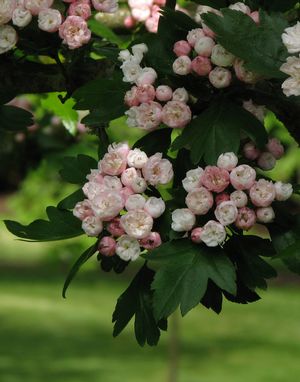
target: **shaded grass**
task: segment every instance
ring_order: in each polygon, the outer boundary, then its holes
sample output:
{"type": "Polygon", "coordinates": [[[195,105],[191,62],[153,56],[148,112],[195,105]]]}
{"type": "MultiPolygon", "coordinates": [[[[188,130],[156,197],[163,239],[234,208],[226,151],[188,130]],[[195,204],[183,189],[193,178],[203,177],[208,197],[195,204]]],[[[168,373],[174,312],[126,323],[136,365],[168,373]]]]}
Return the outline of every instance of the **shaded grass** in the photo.
{"type": "MultiPolygon", "coordinates": [[[[60,295],[63,276],[50,274],[46,277],[46,269],[39,274],[19,271],[0,274],[0,381],[7,382],[114,382],[166,381],[168,366],[167,346],[168,342],[168,334],[163,334],[160,344],[157,348],[139,348],[132,336],[131,328],[126,330],[117,340],[112,338],[111,315],[116,299],[126,285],[127,281],[114,277],[85,273],[72,285],[68,300],[63,300],[60,295]]],[[[202,308],[195,309],[184,319],[180,321],[181,357],[180,361],[179,382],[241,382],[285,382],[298,380],[300,369],[300,307],[299,290],[290,288],[280,289],[272,287],[261,302],[248,306],[225,304],[224,312],[219,316],[202,308]]]]}

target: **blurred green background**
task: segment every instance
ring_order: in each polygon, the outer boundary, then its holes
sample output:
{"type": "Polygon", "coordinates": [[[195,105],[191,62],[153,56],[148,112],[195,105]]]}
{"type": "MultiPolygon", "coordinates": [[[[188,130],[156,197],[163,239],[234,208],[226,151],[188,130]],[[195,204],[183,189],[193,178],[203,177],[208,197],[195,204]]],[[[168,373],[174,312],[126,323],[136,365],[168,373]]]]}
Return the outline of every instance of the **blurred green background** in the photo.
{"type": "MultiPolygon", "coordinates": [[[[169,332],[163,334],[159,345],[155,348],[140,348],[133,337],[132,327],[127,328],[116,340],[112,336],[111,317],[117,297],[124,291],[134,271],[131,266],[122,276],[101,273],[96,260],[92,260],[85,266],[71,286],[67,300],[61,298],[61,288],[69,267],[92,240],[84,237],[63,242],[47,243],[28,243],[17,240],[1,224],[0,233],[1,247],[0,266],[0,381],[7,382],[153,382],[241,382],[281,382],[298,381],[300,373],[300,280],[289,274],[278,264],[279,280],[271,283],[268,292],[262,292],[262,301],[246,306],[225,303],[223,312],[218,316],[202,307],[196,308],[186,318],[181,319],[175,314],[171,319],[169,332]]],[[[63,156],[84,153],[95,156],[97,151],[97,138],[77,125],[79,116],[69,112],[58,110],[59,105],[52,96],[29,97],[30,107],[35,112],[37,129],[21,136],[3,136],[0,151],[1,169],[0,219],[15,219],[25,224],[37,218],[43,218],[45,206],[54,205],[76,187],[62,183],[58,173],[59,163],[63,156]]],[[[271,173],[271,177],[285,181],[298,178],[300,157],[299,150],[282,125],[270,113],[266,120],[267,129],[281,139],[287,148],[287,154],[271,173]]],[[[124,128],[124,121],[118,119],[108,128],[111,140],[135,140],[142,134],[134,129],[124,128]]]]}

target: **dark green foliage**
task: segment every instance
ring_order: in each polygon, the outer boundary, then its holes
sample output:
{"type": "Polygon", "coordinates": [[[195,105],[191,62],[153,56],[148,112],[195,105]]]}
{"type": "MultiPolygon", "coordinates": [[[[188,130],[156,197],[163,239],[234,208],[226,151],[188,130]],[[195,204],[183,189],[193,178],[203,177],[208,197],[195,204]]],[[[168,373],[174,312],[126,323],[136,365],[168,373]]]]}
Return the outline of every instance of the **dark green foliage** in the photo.
{"type": "Polygon", "coordinates": [[[76,191],[69,195],[61,201],[59,203],[57,207],[61,209],[73,209],[78,202],[82,201],[85,197],[83,193],[82,189],[80,189],[76,191]]]}
{"type": "Polygon", "coordinates": [[[59,172],[62,178],[66,181],[70,183],[77,184],[83,184],[88,181],[86,179],[87,174],[89,174],[91,169],[97,169],[97,161],[93,158],[86,155],[79,154],[77,157],[65,157],[63,161],[63,167],[59,172]]]}
{"type": "Polygon", "coordinates": [[[30,241],[50,241],[63,240],[81,235],[83,232],[81,228],[81,221],[73,216],[72,212],[66,210],[62,210],[55,207],[49,207],[46,209],[47,215],[49,220],[36,220],[28,225],[23,225],[17,222],[8,220],[4,221],[6,227],[11,233],[20,238],[30,241]]]}
{"type": "Polygon", "coordinates": [[[147,153],[148,157],[158,152],[160,152],[166,155],[169,149],[171,142],[171,138],[172,128],[165,128],[164,129],[160,129],[149,133],[144,136],[140,139],[134,144],[133,148],[139,148],[147,153]]]}
{"type": "Polygon", "coordinates": [[[33,124],[32,114],[26,110],[13,106],[6,105],[2,105],[0,108],[0,130],[15,132],[25,130],[29,126],[33,124]]]}
{"type": "Polygon", "coordinates": [[[153,312],[152,301],[153,292],[151,290],[151,284],[154,276],[154,272],[144,265],[137,274],[127,289],[118,299],[116,307],[113,316],[113,322],[115,323],[113,333],[114,336],[118,336],[128,324],[134,316],[135,318],[134,328],[136,339],[140,346],[144,346],[146,342],[150,346],[156,345],[160,336],[160,330],[166,330],[166,320],[163,320],[157,323],[154,318],[153,312]]]}

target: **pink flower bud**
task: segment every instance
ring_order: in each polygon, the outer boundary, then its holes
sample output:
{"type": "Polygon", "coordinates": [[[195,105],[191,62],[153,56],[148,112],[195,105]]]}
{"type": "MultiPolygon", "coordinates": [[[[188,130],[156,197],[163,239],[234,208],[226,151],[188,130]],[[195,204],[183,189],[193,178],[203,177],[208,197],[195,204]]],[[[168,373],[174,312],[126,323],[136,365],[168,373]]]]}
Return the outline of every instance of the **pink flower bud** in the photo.
{"type": "Polygon", "coordinates": [[[156,79],[157,79],[157,75],[156,71],[152,68],[146,67],[144,67],[141,72],[138,76],[136,82],[137,85],[153,85],[156,79]]]}
{"type": "Polygon", "coordinates": [[[238,214],[238,210],[235,204],[231,201],[224,201],[218,205],[215,211],[215,215],[218,221],[224,226],[230,225],[230,224],[234,223],[236,219],[238,214]]]}
{"type": "Polygon", "coordinates": [[[124,20],[124,24],[125,28],[130,29],[134,27],[136,23],[135,20],[132,16],[127,16],[124,20]]]}
{"type": "Polygon", "coordinates": [[[62,22],[62,16],[60,12],[58,10],[49,8],[51,9],[44,9],[39,12],[38,17],[38,26],[41,30],[52,33],[57,31],[62,22]]]}
{"type": "Polygon", "coordinates": [[[223,192],[227,187],[229,184],[229,174],[227,170],[218,168],[219,167],[213,166],[207,166],[204,171],[201,177],[201,183],[209,190],[214,192],[219,193],[223,192]]]}
{"type": "Polygon", "coordinates": [[[189,95],[185,88],[177,88],[173,93],[172,100],[174,101],[178,101],[182,102],[187,103],[189,99],[189,95]]]}
{"type": "Polygon", "coordinates": [[[170,101],[165,105],[164,106],[162,112],[162,122],[166,124],[168,127],[175,128],[183,128],[191,121],[192,115],[191,111],[189,107],[189,106],[182,102],[178,101],[170,101]]]}
{"type": "Polygon", "coordinates": [[[142,86],[138,86],[136,92],[136,96],[137,100],[141,103],[146,103],[154,100],[155,96],[155,88],[151,85],[140,85],[142,86]]]}
{"type": "Polygon", "coordinates": [[[205,35],[205,36],[209,37],[213,39],[215,39],[216,35],[215,32],[206,25],[203,22],[202,25],[203,31],[205,35]]]}
{"type": "Polygon", "coordinates": [[[250,16],[255,23],[258,24],[260,23],[260,16],[258,11],[255,11],[251,12],[250,16]]]}
{"type": "Polygon", "coordinates": [[[276,163],[276,160],[274,156],[269,152],[263,152],[259,157],[257,162],[259,167],[263,170],[267,171],[271,170],[275,167],[276,163]]]}
{"type": "Polygon", "coordinates": [[[212,85],[216,88],[219,89],[228,87],[230,85],[232,78],[231,72],[227,69],[220,67],[215,67],[209,74],[209,80],[212,85]]]}
{"type": "Polygon", "coordinates": [[[255,181],[256,177],[256,171],[251,167],[247,165],[240,165],[231,171],[230,176],[230,181],[233,187],[237,190],[245,190],[250,189],[253,185],[255,181]]]}
{"type": "Polygon", "coordinates": [[[231,171],[235,168],[238,163],[238,159],[236,155],[232,152],[228,152],[220,155],[217,161],[217,166],[230,172],[231,171]]]}
{"type": "Polygon", "coordinates": [[[191,239],[193,242],[198,244],[202,242],[201,238],[200,235],[201,237],[202,228],[198,227],[196,228],[194,228],[191,233],[191,239]]]}
{"type": "Polygon", "coordinates": [[[195,44],[194,49],[198,55],[200,55],[206,57],[210,57],[212,53],[213,47],[215,46],[215,42],[212,38],[208,37],[205,36],[197,40],[195,44]]]}
{"type": "Polygon", "coordinates": [[[184,40],[180,40],[175,43],[173,47],[173,51],[176,55],[177,57],[182,56],[187,56],[189,55],[191,51],[191,47],[189,43],[188,42],[184,40]]]}
{"type": "Polygon", "coordinates": [[[124,101],[127,106],[132,107],[134,106],[138,106],[140,103],[137,97],[137,87],[135,86],[133,86],[130,90],[125,93],[124,101]]]}
{"type": "Polygon", "coordinates": [[[259,179],[259,180],[255,182],[255,184],[251,187],[249,195],[253,204],[258,207],[268,207],[274,201],[276,194],[275,187],[273,183],[264,179],[259,179]]]}
{"type": "Polygon", "coordinates": [[[160,235],[158,232],[151,232],[148,236],[140,240],[139,241],[140,245],[144,248],[148,250],[150,250],[159,247],[162,243],[160,235]]]}
{"type": "Polygon", "coordinates": [[[73,16],[79,16],[83,18],[85,20],[89,19],[91,16],[91,8],[89,2],[84,1],[80,0],[77,0],[70,4],[68,11],[68,15],[73,16]]]}
{"type": "Polygon", "coordinates": [[[187,36],[187,40],[190,46],[194,47],[195,43],[201,38],[206,36],[205,35],[202,28],[197,28],[190,31],[189,32],[187,36]]]}
{"type": "Polygon", "coordinates": [[[157,87],[156,92],[156,96],[157,100],[164,102],[166,102],[172,99],[173,92],[171,88],[169,86],[163,85],[161,85],[157,87]]]}
{"type": "Polygon", "coordinates": [[[98,250],[103,256],[108,256],[108,257],[116,255],[115,254],[116,246],[116,242],[112,237],[106,236],[104,237],[103,237],[99,243],[98,250]]]}
{"type": "Polygon", "coordinates": [[[206,76],[211,72],[212,68],[212,66],[209,58],[200,56],[197,56],[192,60],[191,67],[194,72],[200,76],[206,76]]]}
{"type": "Polygon", "coordinates": [[[229,194],[228,194],[224,192],[223,193],[216,195],[215,200],[216,205],[218,205],[223,202],[231,200],[230,199],[230,198],[229,194]]]}
{"type": "Polygon", "coordinates": [[[284,148],[280,141],[276,138],[270,138],[266,146],[266,148],[277,160],[281,158],[284,154],[284,148]]]}
{"type": "Polygon", "coordinates": [[[173,63],[173,70],[175,74],[182,75],[186,75],[190,73],[191,71],[191,59],[187,56],[179,56],[173,63]]]}
{"type": "Polygon", "coordinates": [[[243,148],[243,152],[246,159],[252,160],[252,161],[257,159],[259,157],[260,153],[260,151],[253,142],[249,142],[245,144],[243,148]]]}
{"type": "Polygon", "coordinates": [[[276,182],[274,186],[275,186],[276,198],[277,201],[285,201],[289,199],[292,196],[293,192],[293,187],[292,185],[288,183],[284,183],[279,181],[280,182],[276,182]]]}
{"type": "Polygon", "coordinates": [[[194,213],[196,215],[206,215],[208,212],[212,207],[214,202],[212,193],[209,191],[204,187],[199,187],[189,192],[185,200],[185,202],[190,211],[194,213]]]}
{"type": "Polygon", "coordinates": [[[255,211],[247,207],[243,207],[238,210],[238,214],[237,218],[235,222],[236,227],[240,229],[248,231],[250,229],[255,225],[256,221],[256,216],[255,211]]]}
{"type": "Polygon", "coordinates": [[[230,194],[230,200],[237,206],[235,207],[241,208],[246,206],[248,202],[248,197],[246,193],[244,191],[240,190],[237,190],[230,194]]]}
{"type": "Polygon", "coordinates": [[[120,217],[116,217],[110,221],[107,226],[107,231],[113,235],[115,237],[119,237],[126,233],[125,232],[123,228],[121,226],[120,221],[120,217]]]}
{"type": "Polygon", "coordinates": [[[124,187],[120,192],[121,195],[124,203],[124,206],[129,196],[134,194],[134,191],[129,187],[124,187]]]}
{"type": "Polygon", "coordinates": [[[78,16],[68,16],[63,23],[59,28],[59,36],[63,39],[63,43],[67,44],[70,49],[75,49],[80,47],[83,45],[88,43],[91,37],[91,32],[88,28],[86,21],[82,18],[78,16]]]}

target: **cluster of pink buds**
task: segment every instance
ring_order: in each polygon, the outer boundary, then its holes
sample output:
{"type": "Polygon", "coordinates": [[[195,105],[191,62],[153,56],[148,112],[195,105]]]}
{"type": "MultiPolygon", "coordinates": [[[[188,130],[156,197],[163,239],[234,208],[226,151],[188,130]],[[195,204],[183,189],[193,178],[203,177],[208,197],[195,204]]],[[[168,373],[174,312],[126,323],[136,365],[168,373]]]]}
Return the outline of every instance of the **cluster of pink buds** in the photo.
{"type": "Polygon", "coordinates": [[[246,143],[243,148],[243,153],[246,158],[252,161],[256,161],[256,163],[261,169],[265,171],[269,171],[273,169],[276,165],[276,161],[282,158],[284,154],[284,148],[280,141],[276,138],[270,138],[267,144],[263,150],[261,150],[256,147],[255,143],[251,141],[246,143]]]}
{"type": "Polygon", "coordinates": [[[169,160],[163,158],[161,152],[148,157],[146,153],[136,148],[131,150],[127,143],[114,143],[108,147],[108,151],[98,165],[98,169],[93,169],[87,177],[88,181],[83,187],[83,191],[86,197],[82,202],[77,203],[72,213],[82,221],[82,228],[88,236],[98,236],[103,230],[108,233],[101,240],[99,244],[99,252],[105,256],[112,256],[116,254],[125,261],[137,259],[141,252],[141,248],[150,249],[157,247],[161,244],[160,233],[152,231],[155,219],[160,217],[165,212],[165,203],[161,198],[153,197],[146,197],[145,192],[149,184],[155,187],[159,185],[169,183],[173,177],[173,168],[169,160]]]}
{"type": "Polygon", "coordinates": [[[161,7],[165,6],[166,0],[129,0],[128,2],[129,8],[130,6],[131,15],[127,17],[124,21],[125,26],[128,28],[132,28],[135,24],[140,22],[145,24],[147,30],[152,33],[156,33],[158,29],[158,25],[160,16],[161,7]]]}
{"type": "Polygon", "coordinates": [[[130,109],[125,113],[127,116],[127,125],[131,127],[136,127],[143,130],[152,131],[158,128],[162,122],[167,126],[173,128],[183,128],[191,121],[192,115],[190,108],[187,104],[189,97],[187,91],[183,88],[179,88],[174,91],[168,86],[162,85],[154,86],[157,79],[157,73],[153,68],[141,66],[144,54],[149,50],[145,44],[138,44],[131,47],[132,53],[128,50],[120,51],[119,58],[122,63],[121,67],[124,76],[122,81],[134,84],[130,90],[126,92],[124,102],[130,109]]]}
{"type": "MultiPolygon", "coordinates": [[[[212,86],[219,89],[228,87],[232,81],[233,72],[240,81],[251,84],[255,83],[259,79],[256,75],[245,68],[244,62],[233,55],[216,42],[214,33],[202,21],[201,15],[208,12],[212,12],[222,17],[222,12],[207,6],[199,6],[196,13],[196,20],[203,26],[189,31],[186,40],[177,41],[174,45],[173,50],[177,57],[173,63],[173,70],[177,75],[184,76],[191,73],[197,76],[208,77],[212,86]]],[[[257,24],[259,15],[257,12],[251,12],[248,6],[241,3],[237,3],[228,7],[234,10],[243,12],[249,15],[257,24]]]]}
{"type": "Polygon", "coordinates": [[[51,33],[58,33],[62,40],[71,49],[76,49],[89,42],[91,34],[86,20],[90,18],[92,13],[92,5],[97,11],[111,13],[115,12],[118,8],[118,4],[117,0],[62,0],[69,5],[64,14],[55,8],[54,0],[0,0],[0,54],[4,53],[12,49],[16,45],[18,38],[17,31],[12,25],[20,29],[25,27],[30,24],[33,18],[37,18],[38,26],[40,30],[51,33]]]}
{"type": "Polygon", "coordinates": [[[219,156],[216,166],[208,166],[203,169],[199,167],[186,173],[186,177],[182,182],[183,186],[187,193],[185,201],[187,208],[175,210],[172,214],[172,229],[177,232],[191,232],[191,240],[196,243],[202,242],[211,248],[222,244],[227,237],[226,227],[234,224],[236,228],[247,231],[253,227],[256,222],[268,224],[275,219],[275,213],[271,205],[275,201],[284,201],[291,197],[293,190],[292,185],[279,182],[274,183],[264,179],[256,179],[257,175],[255,169],[246,164],[238,166],[238,157],[233,153],[224,153],[219,156]],[[213,213],[216,220],[210,220],[202,227],[196,227],[197,216],[202,216],[213,213]]]}

